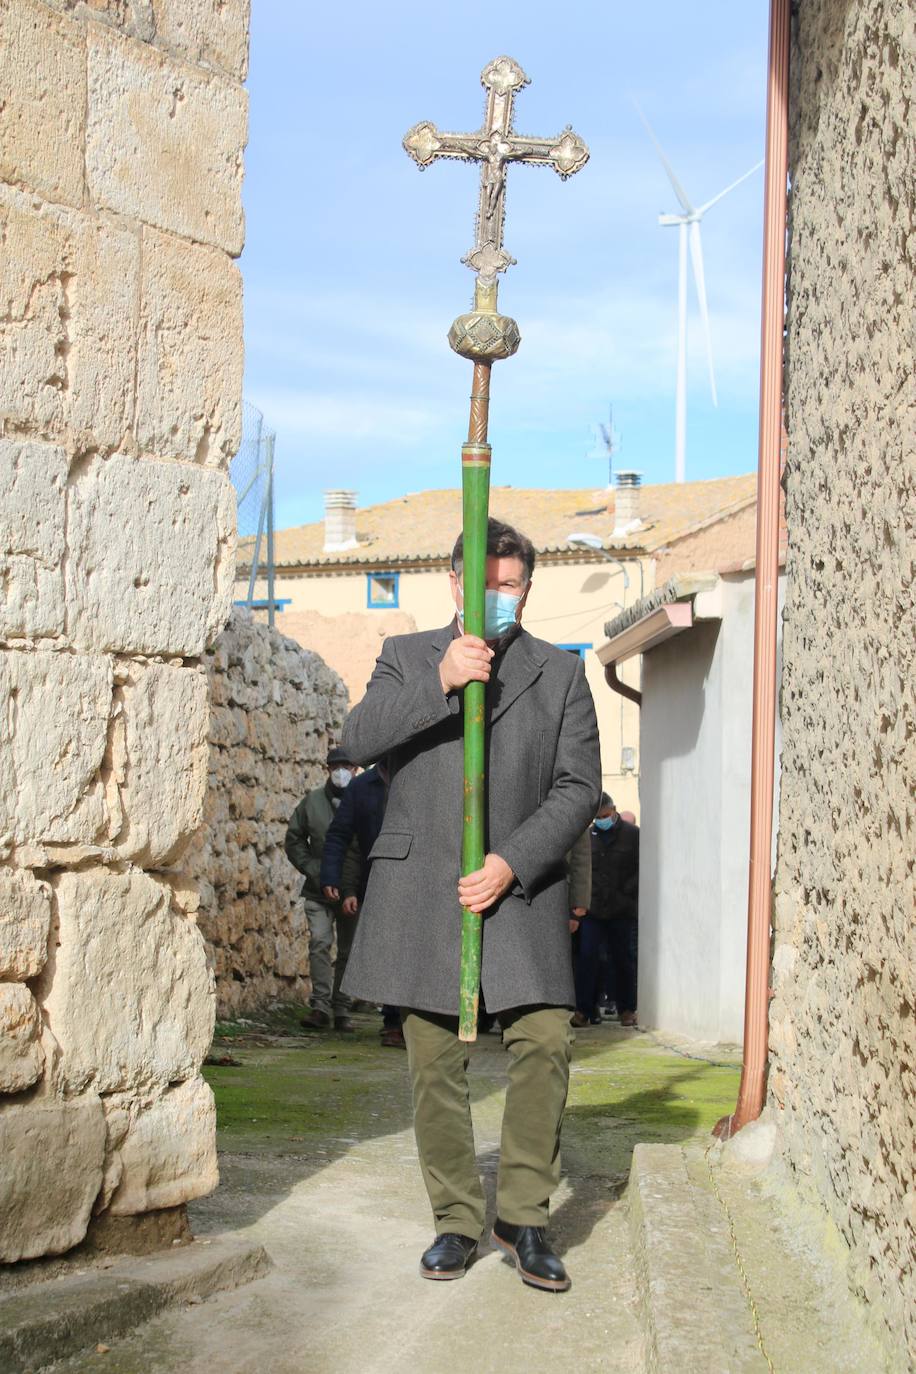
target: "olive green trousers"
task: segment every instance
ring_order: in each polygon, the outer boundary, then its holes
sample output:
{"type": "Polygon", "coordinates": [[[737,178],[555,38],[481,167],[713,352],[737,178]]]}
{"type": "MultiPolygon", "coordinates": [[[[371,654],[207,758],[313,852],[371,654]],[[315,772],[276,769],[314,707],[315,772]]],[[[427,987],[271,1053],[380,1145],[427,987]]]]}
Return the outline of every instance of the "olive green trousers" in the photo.
{"type": "MultiPolygon", "coordinates": [[[[504,1045],[509,1057],[507,1092],[502,1126],[497,1187],[497,1215],[513,1225],[546,1226],[550,1196],[560,1180],[560,1131],[567,1098],[572,1037],[569,1008],[547,1006],[517,1008],[500,1014],[504,1045]]],[[[454,1232],[478,1240],[485,1225],[485,1200],[476,1159],[467,1074],[470,1046],[458,1040],[458,1019],[406,1008],[401,1012],[413,1094],[415,1131],[422,1174],[433,1211],[437,1233],[454,1232]]]]}

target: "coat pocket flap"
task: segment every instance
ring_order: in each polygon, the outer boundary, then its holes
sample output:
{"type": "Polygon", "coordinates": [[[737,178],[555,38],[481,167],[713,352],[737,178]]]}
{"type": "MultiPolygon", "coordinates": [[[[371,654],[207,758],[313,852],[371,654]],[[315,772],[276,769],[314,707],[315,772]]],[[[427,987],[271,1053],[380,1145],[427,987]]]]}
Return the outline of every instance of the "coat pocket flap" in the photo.
{"type": "Polygon", "coordinates": [[[378,836],[368,856],[370,862],[380,858],[395,859],[403,859],[407,857],[410,849],[413,837],[411,833],[403,832],[384,832],[378,836]]]}

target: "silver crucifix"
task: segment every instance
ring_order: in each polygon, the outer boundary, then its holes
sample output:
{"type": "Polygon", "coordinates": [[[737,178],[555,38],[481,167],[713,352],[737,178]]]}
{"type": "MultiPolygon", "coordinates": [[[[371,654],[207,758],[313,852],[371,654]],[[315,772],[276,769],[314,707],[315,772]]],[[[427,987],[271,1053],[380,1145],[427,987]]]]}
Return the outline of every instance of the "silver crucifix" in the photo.
{"type": "Polygon", "coordinates": [[[480,284],[487,287],[496,281],[496,275],[515,262],[503,246],[506,171],[510,161],[551,167],[564,179],[579,171],[589,159],[588,148],[569,126],[554,139],[520,136],[512,131],[514,94],[530,82],[528,77],[516,61],[504,55],[487,64],[480,76],[487,93],[484,123],[477,133],[459,134],[439,131],[433,123],[425,121],[414,126],[403,139],[404,148],[423,170],[438,158],[454,158],[481,162],[481,187],[474,248],[461,260],[477,273],[480,284]]]}

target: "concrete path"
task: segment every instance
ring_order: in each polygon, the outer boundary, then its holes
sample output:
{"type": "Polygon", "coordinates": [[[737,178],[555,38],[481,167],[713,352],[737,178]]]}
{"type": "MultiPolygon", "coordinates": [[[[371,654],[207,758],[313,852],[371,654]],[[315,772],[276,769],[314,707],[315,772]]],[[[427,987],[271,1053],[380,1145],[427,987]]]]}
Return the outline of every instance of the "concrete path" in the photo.
{"type": "MultiPolygon", "coordinates": [[[[125,1340],[98,1341],[112,1348],[58,1365],[61,1371],[105,1370],[111,1374],[399,1374],[446,1374],[453,1369],[475,1374],[642,1371],[644,1343],[625,1204],[620,1199],[635,1140],[676,1141],[707,1134],[712,1120],[733,1103],[736,1071],[679,1058],[639,1035],[608,1026],[579,1033],[564,1143],[565,1181],[554,1200],[551,1232],[574,1280],[569,1294],[546,1294],[524,1287],[507,1261],[485,1244],[465,1279],[444,1285],[421,1280],[417,1259],[433,1234],[416,1160],[403,1052],[378,1049],[376,1022],[366,1017],[357,1036],[281,1040],[253,1037],[224,1042],[241,1064],[209,1070],[221,1110],[222,1182],[216,1194],[192,1209],[196,1234],[236,1232],[265,1246],[276,1266],[270,1275],[244,1287],[157,1317],[125,1340]]],[[[481,1168],[492,1201],[506,1060],[498,1035],[480,1039],[472,1059],[472,1102],[481,1168]]]]}

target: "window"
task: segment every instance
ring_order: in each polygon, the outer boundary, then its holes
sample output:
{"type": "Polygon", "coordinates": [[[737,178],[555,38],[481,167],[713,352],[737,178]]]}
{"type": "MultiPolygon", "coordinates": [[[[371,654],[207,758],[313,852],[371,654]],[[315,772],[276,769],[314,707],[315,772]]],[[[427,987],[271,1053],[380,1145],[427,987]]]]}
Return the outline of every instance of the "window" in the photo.
{"type": "Polygon", "coordinates": [[[586,652],[593,647],[591,643],[570,643],[568,644],[559,644],[554,646],[575,654],[579,657],[584,660],[586,652]]]}
{"type": "Polygon", "coordinates": [[[367,573],[367,608],[397,608],[399,604],[399,573],[395,572],[367,573]]]}

